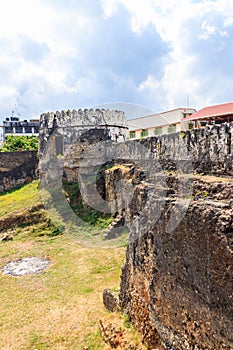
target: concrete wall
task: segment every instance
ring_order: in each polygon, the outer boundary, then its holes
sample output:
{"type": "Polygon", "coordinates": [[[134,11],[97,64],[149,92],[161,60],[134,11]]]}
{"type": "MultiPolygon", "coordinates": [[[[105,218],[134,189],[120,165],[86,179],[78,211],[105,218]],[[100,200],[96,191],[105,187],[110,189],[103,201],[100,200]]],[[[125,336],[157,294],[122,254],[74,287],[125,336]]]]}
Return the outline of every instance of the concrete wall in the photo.
{"type": "MultiPolygon", "coordinates": [[[[129,137],[132,139],[139,139],[144,138],[141,133],[143,130],[147,130],[148,134],[146,137],[151,137],[155,136],[155,130],[157,130],[159,136],[161,134],[168,134],[181,131],[186,129],[188,128],[183,128],[182,123],[180,122],[176,122],[176,123],[164,125],[162,125],[158,127],[152,127],[144,129],[134,130],[135,136],[133,137],[129,137]],[[175,129],[175,131],[171,130],[174,129],[175,129]]],[[[132,134],[132,130],[130,134],[131,136],[132,134]]]]}
{"type": "Polygon", "coordinates": [[[26,183],[38,177],[37,171],[38,161],[37,155],[37,151],[24,151],[20,152],[6,152],[0,153],[0,192],[4,192],[19,185],[26,183]]]}

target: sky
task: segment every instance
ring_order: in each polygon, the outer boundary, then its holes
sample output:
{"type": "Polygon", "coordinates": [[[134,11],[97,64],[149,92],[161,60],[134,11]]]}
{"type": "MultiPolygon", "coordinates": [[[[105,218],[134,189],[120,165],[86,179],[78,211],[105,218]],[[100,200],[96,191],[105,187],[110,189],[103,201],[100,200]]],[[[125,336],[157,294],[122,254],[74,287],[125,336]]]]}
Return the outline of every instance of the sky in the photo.
{"type": "Polygon", "coordinates": [[[39,118],[41,113],[50,111],[85,108],[114,103],[137,105],[154,112],[161,112],[175,108],[189,106],[198,109],[208,105],[233,101],[233,0],[227,0],[171,0],[14,0],[0,0],[0,120],[13,114],[21,119],[39,118]]]}

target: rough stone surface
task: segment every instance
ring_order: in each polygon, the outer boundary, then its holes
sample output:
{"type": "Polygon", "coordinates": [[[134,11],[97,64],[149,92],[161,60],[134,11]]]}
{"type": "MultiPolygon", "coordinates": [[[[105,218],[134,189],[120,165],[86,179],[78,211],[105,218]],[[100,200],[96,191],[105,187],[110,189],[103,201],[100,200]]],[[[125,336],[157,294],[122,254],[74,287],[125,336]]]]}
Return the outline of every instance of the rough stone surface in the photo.
{"type": "Polygon", "coordinates": [[[45,222],[47,221],[49,223],[46,213],[42,204],[41,204],[34,206],[20,210],[14,212],[14,215],[10,214],[7,214],[0,218],[0,232],[5,231],[8,229],[18,226],[27,224],[28,225],[35,224],[41,222],[45,222]]]}
{"type": "MultiPolygon", "coordinates": [[[[93,177],[95,168],[109,161],[112,155],[113,167],[105,178],[105,185],[101,184],[104,196],[109,201],[117,216],[124,217],[129,224],[130,233],[125,265],[122,270],[120,298],[120,306],[130,317],[149,349],[184,350],[233,350],[232,314],[232,242],[233,238],[232,189],[232,181],[216,181],[212,183],[199,178],[193,182],[193,173],[228,177],[233,175],[233,123],[211,126],[198,130],[194,130],[134,141],[130,140],[113,151],[114,136],[127,130],[120,123],[113,126],[104,119],[105,111],[71,111],[45,114],[41,117],[42,128],[40,134],[41,153],[51,137],[51,153],[57,156],[67,150],[75,139],[79,143],[70,149],[69,156],[65,158],[65,177],[69,180],[77,180],[77,172],[93,182],[99,181],[93,177]],[[131,190],[119,191],[117,184],[123,175],[133,192],[130,204],[125,206],[131,190]],[[99,153],[90,153],[91,145],[99,144],[102,140],[106,141],[104,152],[106,158],[99,158],[99,153]],[[181,222],[177,222],[172,231],[167,229],[171,218],[175,219],[183,207],[186,213],[181,222]],[[146,176],[151,160],[158,166],[151,170],[155,183],[151,183],[146,176]],[[194,187],[191,191],[187,191],[191,201],[189,207],[185,207],[182,196],[189,187],[194,187]],[[140,214],[143,210],[148,213],[144,217],[140,214]],[[155,224],[153,217],[160,213],[155,224]],[[145,152],[149,158],[144,157],[143,148],[145,152]],[[122,166],[113,168],[117,163],[122,166]]],[[[96,195],[92,191],[91,182],[82,193],[84,198],[95,200],[96,195]]]]}
{"type": "Polygon", "coordinates": [[[151,158],[158,160],[164,170],[176,170],[179,163],[184,164],[184,166],[187,161],[192,163],[192,170],[197,173],[233,176],[233,123],[229,124],[215,125],[200,129],[194,129],[190,131],[176,133],[147,138],[135,141],[128,141],[127,144],[129,148],[128,153],[133,152],[134,156],[139,152],[138,159],[140,159],[140,155],[141,149],[134,146],[136,142],[150,150],[151,158]]]}
{"type": "MultiPolygon", "coordinates": [[[[107,324],[100,320],[99,323],[99,328],[103,339],[110,347],[110,349],[129,350],[143,350],[145,349],[143,345],[141,345],[137,344],[137,345],[133,344],[133,341],[129,341],[127,333],[126,330],[121,327],[111,324],[107,324]]],[[[156,350],[158,349],[153,349],[156,350]]]]}
{"type": "Polygon", "coordinates": [[[0,153],[0,192],[4,192],[10,189],[28,182],[34,179],[38,178],[37,168],[38,164],[37,151],[23,151],[19,152],[4,152],[0,153]]]}
{"type": "MultiPolygon", "coordinates": [[[[233,238],[233,212],[229,199],[232,195],[232,186],[228,187],[227,183],[201,184],[203,182],[196,180],[193,188],[198,194],[191,202],[184,218],[174,231],[167,233],[166,226],[175,203],[167,197],[163,212],[155,226],[144,235],[140,235],[140,224],[137,232],[131,230],[131,239],[127,249],[126,262],[122,270],[120,300],[120,305],[131,318],[134,325],[142,334],[144,342],[148,344],[150,350],[154,348],[181,350],[194,349],[225,349],[230,350],[233,346],[233,319],[232,288],[233,274],[232,258],[233,238]],[[216,202],[216,196],[222,198],[221,192],[225,199],[216,202]],[[208,198],[206,198],[205,193],[208,187],[208,198]],[[223,191],[216,192],[221,186],[223,191]]],[[[140,200],[135,199],[134,212],[139,206],[140,200]]]]}
{"type": "MultiPolygon", "coordinates": [[[[128,134],[128,130],[127,123],[124,112],[115,110],[93,109],[87,109],[83,110],[78,110],[46,113],[42,114],[40,118],[39,149],[40,157],[44,160],[43,156],[45,153],[51,158],[59,156],[63,157],[63,177],[68,181],[77,181],[80,167],[80,162],[86,155],[92,151],[92,146],[99,143],[114,141],[118,142],[127,140],[128,134]]],[[[96,164],[100,165],[98,150],[96,150],[95,158],[98,159],[96,164]]],[[[43,162],[41,162],[40,173],[43,173],[43,162]]],[[[93,158],[92,154],[89,155],[93,158]]]]}
{"type": "Polygon", "coordinates": [[[122,140],[127,139],[127,124],[124,112],[115,110],[93,109],[87,110],[89,109],[81,110],[82,109],[70,111],[52,112],[42,114],[40,118],[40,149],[41,153],[45,149],[45,145],[49,138],[54,133],[55,129],[59,129],[60,135],[64,140],[64,146],[71,145],[73,141],[81,139],[81,142],[84,142],[86,138],[92,136],[95,140],[96,136],[95,130],[99,130],[99,141],[113,139],[111,140],[117,141],[122,135],[122,140]],[[101,139],[101,131],[102,135],[103,139],[101,139]]]}
{"type": "Polygon", "coordinates": [[[117,311],[119,309],[119,305],[118,294],[120,293],[116,293],[108,289],[104,289],[103,294],[103,302],[106,308],[111,312],[117,311]]]}
{"type": "Polygon", "coordinates": [[[13,240],[13,236],[7,233],[7,232],[1,237],[0,235],[0,242],[5,242],[13,240]]]}

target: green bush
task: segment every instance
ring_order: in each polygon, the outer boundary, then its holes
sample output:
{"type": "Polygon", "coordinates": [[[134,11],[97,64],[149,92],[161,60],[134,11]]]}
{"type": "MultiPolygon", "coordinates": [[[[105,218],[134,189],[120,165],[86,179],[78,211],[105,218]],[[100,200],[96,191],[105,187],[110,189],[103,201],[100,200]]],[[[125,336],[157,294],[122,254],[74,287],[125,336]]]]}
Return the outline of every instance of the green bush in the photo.
{"type": "Polygon", "coordinates": [[[183,131],[181,131],[180,134],[180,138],[183,139],[186,137],[186,133],[183,131]]]}
{"type": "Polygon", "coordinates": [[[6,140],[3,146],[0,147],[0,152],[23,151],[26,150],[38,150],[38,138],[35,136],[20,136],[8,135],[6,138],[6,140]]]}

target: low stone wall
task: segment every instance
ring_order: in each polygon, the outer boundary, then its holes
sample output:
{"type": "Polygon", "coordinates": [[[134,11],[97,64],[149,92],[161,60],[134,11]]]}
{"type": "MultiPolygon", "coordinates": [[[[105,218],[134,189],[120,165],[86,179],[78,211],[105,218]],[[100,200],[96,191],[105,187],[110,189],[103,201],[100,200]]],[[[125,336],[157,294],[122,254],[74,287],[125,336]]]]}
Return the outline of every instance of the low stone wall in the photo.
{"type": "Polygon", "coordinates": [[[4,192],[10,189],[20,185],[28,182],[38,177],[37,170],[38,164],[37,151],[23,151],[19,152],[6,152],[0,153],[0,192],[4,192]]]}
{"type": "MultiPolygon", "coordinates": [[[[107,140],[107,136],[100,134],[106,129],[91,129],[85,132],[85,139],[83,136],[71,147],[66,155],[64,163],[64,174],[68,181],[76,181],[80,170],[80,162],[84,157],[87,161],[87,167],[93,164],[98,165],[102,165],[111,159],[117,164],[126,163],[137,163],[143,168],[147,168],[147,161],[153,161],[157,171],[176,171],[180,173],[199,174],[210,174],[220,176],[233,176],[233,123],[228,124],[209,126],[202,129],[198,129],[153,137],[137,140],[128,140],[119,144],[114,143],[111,139],[103,144],[104,152],[97,151],[96,154],[90,153],[91,145],[96,144],[100,144],[100,150],[102,141],[107,140]],[[106,158],[104,161],[104,153],[105,151],[106,158]],[[89,162],[89,157],[93,158],[89,162]]],[[[54,145],[58,142],[60,136],[55,136],[54,145]]],[[[82,162],[82,168],[85,163],[82,162]]]]}
{"type": "MultiPolygon", "coordinates": [[[[149,149],[152,158],[157,159],[161,164],[164,170],[176,170],[179,165],[179,162],[189,162],[192,166],[187,169],[187,172],[191,172],[208,174],[233,176],[233,123],[230,124],[214,125],[201,129],[196,129],[184,132],[184,131],[176,133],[143,139],[136,141],[128,141],[129,148],[134,148],[134,152],[141,151],[140,148],[135,148],[134,144],[138,142],[149,149]]],[[[140,160],[140,152],[138,156],[140,160]]]]}

